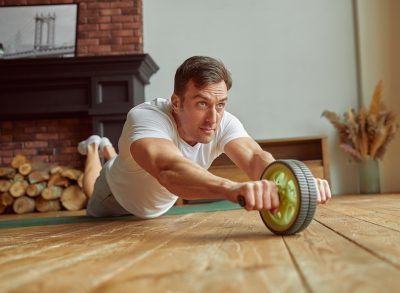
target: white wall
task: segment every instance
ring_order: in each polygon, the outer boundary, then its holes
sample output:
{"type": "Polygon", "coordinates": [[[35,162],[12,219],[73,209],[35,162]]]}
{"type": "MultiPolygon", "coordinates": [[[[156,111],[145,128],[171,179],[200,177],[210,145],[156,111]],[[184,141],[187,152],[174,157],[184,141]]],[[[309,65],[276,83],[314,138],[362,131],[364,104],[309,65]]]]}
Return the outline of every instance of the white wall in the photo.
{"type": "Polygon", "coordinates": [[[279,1],[265,0],[242,1],[238,0],[208,0],[198,1],[176,0],[144,0],[144,36],[145,52],[150,54],[161,69],[151,78],[151,83],[146,89],[147,100],[157,97],[169,97],[173,89],[173,79],[176,68],[188,57],[199,54],[208,55],[222,60],[231,71],[234,82],[230,95],[228,110],[240,118],[250,134],[257,139],[266,139],[318,135],[325,134],[329,137],[332,181],[333,193],[352,193],[358,190],[355,164],[350,162],[347,156],[337,147],[336,132],[328,121],[320,117],[323,110],[327,109],[342,113],[350,107],[357,107],[357,80],[352,3],[348,0],[283,0],[279,1]]]}
{"type": "MultiPolygon", "coordinates": [[[[400,1],[396,0],[357,0],[357,9],[359,32],[360,56],[360,76],[362,92],[366,105],[369,105],[374,88],[378,80],[382,79],[384,83],[383,99],[386,105],[396,113],[399,120],[400,116],[400,58],[399,54],[400,50],[400,1]]],[[[400,162],[400,136],[399,132],[395,138],[389,146],[383,160],[380,164],[381,182],[382,192],[400,192],[399,170],[400,162]]]]}

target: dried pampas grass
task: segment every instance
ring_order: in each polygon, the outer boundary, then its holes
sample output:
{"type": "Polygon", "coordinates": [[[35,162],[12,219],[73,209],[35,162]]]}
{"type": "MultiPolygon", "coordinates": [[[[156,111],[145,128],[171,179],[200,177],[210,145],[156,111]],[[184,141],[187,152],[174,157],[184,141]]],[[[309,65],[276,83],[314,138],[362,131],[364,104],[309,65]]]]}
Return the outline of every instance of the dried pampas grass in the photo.
{"type": "Polygon", "coordinates": [[[365,107],[361,107],[357,113],[354,109],[348,110],[344,115],[344,121],[335,113],[330,111],[323,111],[322,116],[328,119],[334,126],[338,130],[340,147],[357,160],[378,159],[382,159],[389,143],[393,139],[398,128],[396,121],[396,115],[392,111],[387,110],[382,100],[383,82],[379,81],[375,88],[373,96],[368,111],[365,107]]]}

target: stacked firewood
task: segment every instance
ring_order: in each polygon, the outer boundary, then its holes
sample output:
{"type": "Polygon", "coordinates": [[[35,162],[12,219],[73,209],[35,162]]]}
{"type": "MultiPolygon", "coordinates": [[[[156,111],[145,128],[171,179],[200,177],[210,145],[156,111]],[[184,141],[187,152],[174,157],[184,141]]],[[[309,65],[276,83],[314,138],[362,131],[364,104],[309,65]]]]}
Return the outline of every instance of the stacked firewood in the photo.
{"type": "Polygon", "coordinates": [[[20,214],[28,213],[36,211],[41,212],[57,211],[62,209],[71,210],[80,210],[85,208],[87,203],[87,197],[82,190],[82,185],[83,175],[82,171],[72,168],[51,165],[46,163],[32,163],[27,160],[26,156],[22,155],[16,155],[13,159],[10,167],[0,167],[0,214],[8,212],[20,214]]]}

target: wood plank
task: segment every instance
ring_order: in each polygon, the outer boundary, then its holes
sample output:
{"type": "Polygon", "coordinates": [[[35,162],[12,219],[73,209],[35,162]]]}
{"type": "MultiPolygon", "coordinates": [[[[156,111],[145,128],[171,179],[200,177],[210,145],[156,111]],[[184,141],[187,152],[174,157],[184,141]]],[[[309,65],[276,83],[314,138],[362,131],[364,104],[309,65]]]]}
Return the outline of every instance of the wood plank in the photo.
{"type": "Polygon", "coordinates": [[[397,292],[400,287],[400,272],[397,268],[372,254],[368,251],[360,248],[359,246],[317,222],[313,221],[308,228],[298,235],[286,237],[285,241],[294,259],[309,287],[312,292],[397,292]]]}
{"type": "MultiPolygon", "coordinates": [[[[31,288],[41,288],[45,291],[63,290],[72,291],[85,289],[90,290],[96,287],[96,292],[105,288],[120,289],[126,286],[142,289],[174,288],[186,291],[190,288],[195,289],[219,286],[226,289],[233,288],[272,288],[302,289],[300,280],[280,237],[272,236],[263,225],[256,213],[248,213],[244,211],[232,211],[233,214],[225,212],[187,215],[178,217],[168,217],[147,221],[140,221],[133,225],[119,222],[115,222],[111,233],[107,236],[101,235],[102,242],[92,239],[91,244],[95,247],[106,247],[103,249],[95,249],[95,254],[83,244],[90,239],[81,239],[82,246],[72,240],[73,251],[85,256],[78,259],[68,248],[61,249],[66,257],[51,255],[47,252],[35,257],[46,259],[33,266],[37,276],[28,280],[16,288],[20,291],[31,292],[31,288]],[[48,258],[56,259],[60,265],[49,268],[48,258]],[[39,278],[47,273],[64,276],[61,278],[39,278]],[[139,234],[131,235],[138,228],[139,234]],[[121,248],[110,247],[113,243],[121,248]]],[[[110,228],[103,225],[100,230],[110,231],[110,228]]],[[[19,274],[26,272],[30,268],[26,267],[19,274]]]]}
{"type": "Polygon", "coordinates": [[[315,219],[322,224],[328,227],[337,233],[343,236],[362,247],[366,250],[391,264],[399,269],[400,269],[400,245],[396,245],[400,242],[400,232],[390,229],[343,214],[326,208],[320,208],[317,212],[315,219]]]}
{"type": "Polygon", "coordinates": [[[379,211],[379,213],[395,216],[393,217],[398,218],[400,213],[400,195],[394,194],[384,194],[386,195],[378,194],[373,195],[347,195],[337,196],[333,197],[332,204],[338,204],[348,206],[349,208],[356,207],[368,211],[374,210],[379,211]]]}
{"type": "MultiPolygon", "coordinates": [[[[2,289],[7,290],[25,288],[21,291],[29,292],[37,286],[41,287],[47,284],[49,280],[45,277],[50,273],[56,273],[65,270],[75,271],[77,264],[88,263],[93,271],[102,270],[95,262],[107,257],[110,268],[114,268],[113,263],[118,263],[116,256],[120,255],[120,258],[129,259],[125,253],[126,247],[132,247],[136,243],[142,243],[146,247],[139,247],[135,254],[147,253],[156,246],[168,242],[170,237],[174,237],[174,233],[181,233],[180,229],[184,229],[181,223],[185,223],[185,215],[181,218],[177,217],[164,225],[156,224],[152,221],[147,221],[143,230],[143,221],[109,221],[105,223],[92,223],[52,226],[54,227],[38,227],[26,229],[14,229],[20,231],[29,230],[40,238],[32,243],[27,240],[31,235],[22,238],[22,243],[16,243],[19,257],[3,262],[0,266],[0,282],[2,289]],[[47,231],[61,230],[58,236],[54,238],[47,231]],[[169,227],[171,233],[162,237],[160,232],[165,231],[165,226],[169,227]],[[68,229],[67,236],[62,233],[63,229],[68,229]],[[146,231],[150,231],[149,237],[140,238],[146,235],[146,231]],[[46,230],[45,236],[40,235],[42,230],[46,230]],[[140,232],[135,234],[135,227],[140,232]],[[31,286],[32,283],[37,285],[31,286]],[[172,231],[177,228],[177,231],[172,231]]],[[[100,278],[97,274],[91,275],[91,282],[87,282],[87,276],[82,273],[76,284],[66,284],[59,278],[54,278],[60,289],[64,286],[73,286],[78,291],[84,289],[86,285],[89,287],[100,278]]],[[[186,224],[190,227],[194,225],[186,224]]]]}
{"type": "MultiPolygon", "coordinates": [[[[168,216],[150,220],[133,220],[127,217],[80,223],[17,228],[0,228],[0,287],[2,292],[79,292],[83,291],[100,292],[128,292],[137,291],[164,292],[169,290],[176,292],[273,292],[400,292],[400,238],[398,213],[400,195],[370,195],[365,196],[335,196],[328,205],[318,206],[316,218],[307,229],[298,235],[283,237],[272,235],[263,224],[257,213],[240,210],[168,216]]],[[[68,212],[58,212],[51,216],[74,215],[68,212]]],[[[26,218],[30,215],[24,215],[16,218],[26,218]]]]}
{"type": "Polygon", "coordinates": [[[111,280],[96,288],[97,292],[119,292],[134,288],[140,291],[145,291],[147,287],[157,292],[167,288],[173,292],[275,292],[304,292],[305,290],[281,238],[271,234],[262,223],[257,213],[249,213],[242,211],[233,211],[228,213],[224,212],[216,213],[209,223],[204,223],[195,230],[188,231],[180,237],[175,239],[166,247],[137,264],[141,268],[140,272],[133,269],[124,271],[111,280]],[[154,273],[154,268],[161,265],[157,263],[168,264],[163,273],[158,273],[154,276],[157,280],[157,284],[148,276],[154,273]],[[190,266],[184,265],[186,269],[177,269],[176,264],[191,264],[190,266]]]}
{"type": "Polygon", "coordinates": [[[348,204],[338,203],[334,200],[329,204],[323,208],[333,211],[339,212],[345,215],[361,220],[385,227],[393,230],[400,231],[400,216],[395,217],[391,214],[383,213],[380,210],[359,208],[353,204],[348,204]]]}

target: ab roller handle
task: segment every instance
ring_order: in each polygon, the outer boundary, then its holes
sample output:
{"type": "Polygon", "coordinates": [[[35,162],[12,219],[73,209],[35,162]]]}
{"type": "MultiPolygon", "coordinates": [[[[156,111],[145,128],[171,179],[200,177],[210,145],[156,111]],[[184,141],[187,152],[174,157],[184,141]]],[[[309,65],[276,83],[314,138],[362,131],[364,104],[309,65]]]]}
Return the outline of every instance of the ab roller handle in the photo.
{"type": "MultiPolygon", "coordinates": [[[[265,179],[275,183],[278,191],[280,202],[278,211],[275,215],[268,211],[260,211],[260,215],[267,228],[277,235],[288,235],[298,233],[307,227],[313,219],[315,213],[317,201],[317,191],[313,175],[307,166],[303,162],[295,160],[277,160],[270,164],[264,171],[260,179],[265,179]]],[[[247,205],[243,196],[238,196],[238,203],[243,206],[247,205]]]]}

